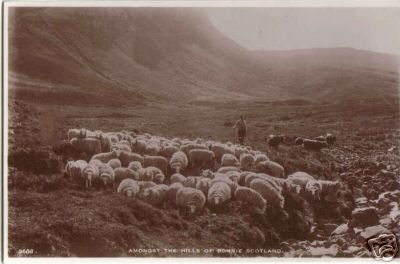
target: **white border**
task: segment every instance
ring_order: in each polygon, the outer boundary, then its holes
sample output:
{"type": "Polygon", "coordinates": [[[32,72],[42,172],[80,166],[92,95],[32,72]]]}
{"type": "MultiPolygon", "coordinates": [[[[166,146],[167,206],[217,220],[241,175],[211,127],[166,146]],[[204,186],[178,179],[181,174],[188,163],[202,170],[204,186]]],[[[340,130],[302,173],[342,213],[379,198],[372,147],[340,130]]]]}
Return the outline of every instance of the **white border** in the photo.
{"type": "MultiPolygon", "coordinates": [[[[3,198],[4,204],[3,203],[4,242],[3,249],[4,255],[4,263],[71,263],[75,262],[88,263],[96,262],[97,263],[114,263],[117,261],[121,263],[175,263],[235,263],[250,262],[257,263],[273,262],[286,263],[304,263],[308,262],[317,263],[331,262],[340,263],[346,262],[357,263],[377,263],[373,258],[322,258],[266,258],[262,257],[246,258],[153,258],[138,258],[134,257],[120,258],[14,258],[8,258],[8,183],[7,179],[8,171],[8,65],[8,7],[38,6],[59,7],[236,7],[294,7],[298,8],[307,7],[341,7],[345,8],[356,7],[363,7],[374,8],[381,7],[400,8],[400,0],[272,0],[256,1],[252,0],[248,1],[222,0],[211,1],[207,0],[201,1],[153,1],[150,0],[146,1],[12,1],[8,1],[4,2],[4,22],[3,27],[4,33],[4,56],[3,60],[4,66],[3,78],[4,100],[3,118],[4,122],[3,133],[4,137],[3,146],[3,185],[4,191],[3,198]]],[[[400,262],[400,259],[395,259],[394,262],[400,262]]]]}

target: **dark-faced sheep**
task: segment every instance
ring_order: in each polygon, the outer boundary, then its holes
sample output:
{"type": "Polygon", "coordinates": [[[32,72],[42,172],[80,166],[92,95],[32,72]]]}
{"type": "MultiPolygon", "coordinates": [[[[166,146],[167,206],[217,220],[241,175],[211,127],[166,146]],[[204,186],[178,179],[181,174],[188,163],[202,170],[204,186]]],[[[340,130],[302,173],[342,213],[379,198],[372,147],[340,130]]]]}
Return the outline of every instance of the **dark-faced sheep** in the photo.
{"type": "Polygon", "coordinates": [[[321,141],[306,139],[303,140],[303,145],[304,149],[308,150],[319,151],[323,148],[328,148],[328,145],[326,141],[321,141]]]}
{"type": "Polygon", "coordinates": [[[81,152],[89,153],[91,155],[101,153],[101,144],[100,140],[93,138],[74,138],[70,140],[71,145],[77,150],[81,152]]]}
{"type": "Polygon", "coordinates": [[[270,147],[274,147],[275,148],[279,146],[283,141],[284,140],[284,136],[282,135],[270,135],[268,139],[268,144],[270,147]]]}
{"type": "Polygon", "coordinates": [[[327,133],[325,137],[327,144],[331,146],[332,145],[336,142],[336,136],[332,135],[331,133],[327,133]]]}

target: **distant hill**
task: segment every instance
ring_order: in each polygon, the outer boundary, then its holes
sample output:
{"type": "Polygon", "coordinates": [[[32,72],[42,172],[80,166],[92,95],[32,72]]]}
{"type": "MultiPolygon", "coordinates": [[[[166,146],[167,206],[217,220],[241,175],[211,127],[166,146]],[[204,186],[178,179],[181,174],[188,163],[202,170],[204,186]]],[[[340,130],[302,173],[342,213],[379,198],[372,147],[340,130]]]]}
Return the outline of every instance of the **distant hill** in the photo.
{"type": "Polygon", "coordinates": [[[291,93],[294,97],[301,97],[312,100],[318,99],[325,100],[341,100],[371,98],[375,98],[398,97],[399,91],[399,57],[392,55],[348,48],[323,48],[319,49],[284,51],[255,51],[254,56],[265,64],[267,68],[267,75],[284,90],[291,93]]]}
{"type": "Polygon", "coordinates": [[[10,95],[37,103],[91,105],[130,105],[153,101],[160,102],[221,100],[265,100],[272,101],[299,98],[310,100],[348,99],[348,97],[387,97],[398,96],[398,58],[390,55],[340,48],[275,52],[246,50],[217,30],[209,20],[206,14],[198,9],[178,8],[12,8],[10,12],[9,31],[9,43],[10,95]]]}

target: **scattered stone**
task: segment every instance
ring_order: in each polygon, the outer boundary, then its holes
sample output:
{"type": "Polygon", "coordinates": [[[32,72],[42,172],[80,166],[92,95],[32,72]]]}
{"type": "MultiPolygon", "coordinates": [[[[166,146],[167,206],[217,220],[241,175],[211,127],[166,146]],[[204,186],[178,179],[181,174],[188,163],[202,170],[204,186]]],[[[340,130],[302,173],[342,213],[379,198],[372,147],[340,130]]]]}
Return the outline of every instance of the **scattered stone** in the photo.
{"type": "Polygon", "coordinates": [[[371,226],[366,228],[361,232],[358,235],[358,240],[362,242],[366,242],[367,239],[376,236],[380,234],[389,233],[391,232],[386,228],[380,225],[375,225],[377,226],[371,226]]]}
{"type": "Polygon", "coordinates": [[[331,236],[335,235],[339,235],[347,233],[349,230],[348,224],[343,224],[341,225],[336,227],[331,234],[331,236]]]}

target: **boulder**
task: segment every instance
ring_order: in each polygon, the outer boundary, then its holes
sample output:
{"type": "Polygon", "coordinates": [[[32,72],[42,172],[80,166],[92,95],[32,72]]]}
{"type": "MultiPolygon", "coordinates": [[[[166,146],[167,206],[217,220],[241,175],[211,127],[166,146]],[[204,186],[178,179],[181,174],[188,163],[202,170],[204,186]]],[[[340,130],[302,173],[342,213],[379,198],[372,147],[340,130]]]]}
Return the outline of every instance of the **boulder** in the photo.
{"type": "Polygon", "coordinates": [[[357,236],[357,241],[361,242],[367,242],[367,239],[374,237],[375,237],[380,234],[387,234],[391,232],[386,228],[380,225],[375,225],[377,226],[371,226],[366,228],[360,232],[357,236]]]}
{"type": "Polygon", "coordinates": [[[364,227],[374,226],[378,224],[379,224],[379,219],[377,209],[373,207],[365,207],[363,208],[356,208],[356,209],[352,211],[352,218],[351,222],[352,226],[366,228],[364,227]]]}
{"type": "Polygon", "coordinates": [[[341,225],[336,227],[331,233],[331,236],[336,235],[341,235],[347,233],[349,230],[348,224],[341,224],[341,225]]]}
{"type": "Polygon", "coordinates": [[[331,234],[333,230],[334,231],[338,226],[339,225],[332,223],[326,223],[322,225],[322,227],[326,234],[331,234]]]}

